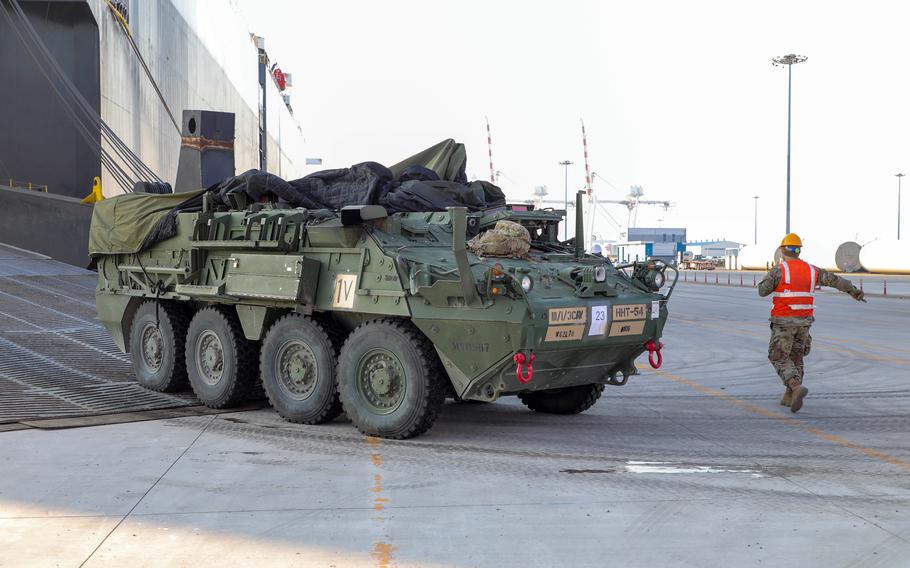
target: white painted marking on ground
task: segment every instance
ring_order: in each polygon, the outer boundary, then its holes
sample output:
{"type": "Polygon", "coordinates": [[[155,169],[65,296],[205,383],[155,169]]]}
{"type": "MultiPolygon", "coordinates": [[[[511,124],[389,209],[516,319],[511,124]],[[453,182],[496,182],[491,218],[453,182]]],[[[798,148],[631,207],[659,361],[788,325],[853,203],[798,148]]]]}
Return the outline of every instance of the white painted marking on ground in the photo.
{"type": "Polygon", "coordinates": [[[671,462],[631,461],[627,461],[625,468],[627,473],[683,474],[704,473],[749,473],[753,478],[767,477],[757,470],[747,469],[732,469],[720,467],[702,465],[682,464],[675,464],[671,462]]]}

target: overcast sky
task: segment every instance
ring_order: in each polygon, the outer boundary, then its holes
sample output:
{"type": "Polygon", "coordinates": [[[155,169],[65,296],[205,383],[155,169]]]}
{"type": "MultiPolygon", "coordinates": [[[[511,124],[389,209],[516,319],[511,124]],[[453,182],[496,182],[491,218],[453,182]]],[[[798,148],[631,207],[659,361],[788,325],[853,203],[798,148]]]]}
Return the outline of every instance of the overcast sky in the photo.
{"type": "MultiPolygon", "coordinates": [[[[389,165],[447,137],[467,144],[469,177],[489,178],[484,117],[489,116],[493,132],[493,158],[509,199],[529,199],[536,185],[546,185],[552,198],[562,199],[564,180],[559,161],[570,159],[569,192],[585,186],[579,118],[583,117],[587,128],[591,168],[614,185],[595,179],[595,191],[601,199],[622,199],[631,185],[642,185],[646,198],[672,201],[673,208],[641,207],[637,226],[683,226],[691,239],[726,238],[746,243],[753,239],[753,195],[759,195],[759,241],[781,238],[785,227],[787,70],[771,66],[770,57],[794,52],[810,58],[793,69],[792,228],[811,242],[895,238],[898,170],[910,173],[910,79],[908,75],[910,4],[901,2],[659,2],[569,1],[556,2],[434,1],[348,1],[234,0],[255,33],[264,36],[271,59],[293,75],[292,103],[307,139],[308,156],[324,158],[325,167],[340,167],[371,159],[389,165]]],[[[595,231],[603,237],[617,238],[618,228],[601,214],[595,231]]],[[[625,225],[626,211],[620,206],[610,206],[613,218],[625,225]]]]}

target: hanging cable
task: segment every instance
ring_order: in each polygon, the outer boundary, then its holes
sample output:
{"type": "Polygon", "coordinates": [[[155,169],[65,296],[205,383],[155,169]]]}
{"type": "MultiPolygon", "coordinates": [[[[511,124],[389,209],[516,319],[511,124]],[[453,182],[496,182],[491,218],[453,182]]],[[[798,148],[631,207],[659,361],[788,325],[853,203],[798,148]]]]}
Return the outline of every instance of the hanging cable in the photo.
{"type": "Polygon", "coordinates": [[[134,179],[149,179],[158,182],[162,181],[117,135],[93,108],[59,65],[42,40],[17,0],[10,0],[10,7],[19,21],[19,27],[6,7],[0,1],[0,12],[6,19],[54,91],[63,103],[64,110],[74,123],[78,131],[96,154],[118,184],[126,191],[132,191],[134,179]],[[98,140],[86,124],[86,121],[100,132],[102,141],[98,140]],[[104,140],[108,143],[116,156],[111,155],[103,146],[104,140]],[[123,163],[134,175],[130,176],[118,161],[123,163]],[[44,63],[39,59],[38,54],[43,55],[44,63]],[[63,85],[63,93],[56,85],[63,85]]]}
{"type": "Polygon", "coordinates": [[[16,12],[23,27],[29,33],[32,40],[55,72],[59,82],[63,84],[71,96],[80,107],[88,120],[101,131],[102,137],[107,139],[120,159],[125,162],[133,171],[137,178],[150,178],[154,181],[162,181],[149,167],[142,162],[103,120],[89,103],[60,66],[55,57],[51,54],[19,4],[18,0],[10,0],[11,5],[16,12]]]}
{"type": "Polygon", "coordinates": [[[48,82],[53,90],[63,103],[63,109],[73,122],[77,132],[81,135],[88,145],[100,159],[102,165],[106,166],[119,185],[126,191],[131,191],[132,185],[125,171],[110,158],[103,149],[99,140],[95,139],[92,134],[78,116],[63,94],[58,88],[38,59],[32,48],[18,29],[12,15],[8,11],[4,3],[0,0],[0,13],[7,21],[10,27],[23,44],[26,50],[38,66],[39,70],[48,82]]]}
{"type": "Polygon", "coordinates": [[[166,101],[146,62],[133,38],[127,23],[110,0],[105,0],[108,6],[126,33],[126,37],[132,49],[164,108],[177,131],[178,135],[182,134],[181,129],[166,101]]]}

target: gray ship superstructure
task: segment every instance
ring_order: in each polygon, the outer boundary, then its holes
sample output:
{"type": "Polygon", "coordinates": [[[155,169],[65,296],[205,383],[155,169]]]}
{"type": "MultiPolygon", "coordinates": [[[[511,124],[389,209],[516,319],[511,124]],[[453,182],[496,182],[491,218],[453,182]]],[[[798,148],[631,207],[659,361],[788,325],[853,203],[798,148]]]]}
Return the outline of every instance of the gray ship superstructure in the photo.
{"type": "Polygon", "coordinates": [[[90,208],[78,202],[92,191],[94,177],[99,176],[105,197],[128,191],[128,184],[111,173],[85,136],[111,155],[115,149],[97,126],[81,124],[61,98],[62,87],[34,44],[28,44],[28,26],[14,21],[19,8],[62,74],[74,85],[86,104],[127,148],[164,181],[174,184],[181,145],[181,116],[186,108],[234,113],[234,156],[236,172],[258,167],[288,178],[300,177],[303,160],[303,136],[284,93],[280,92],[261,38],[251,35],[242,19],[228,3],[181,0],[131,0],[125,3],[104,0],[0,1],[7,16],[0,18],[0,74],[5,80],[0,92],[0,123],[5,127],[0,142],[0,213],[0,241],[81,265],[90,208]],[[50,225],[39,238],[27,227],[50,225]]]}

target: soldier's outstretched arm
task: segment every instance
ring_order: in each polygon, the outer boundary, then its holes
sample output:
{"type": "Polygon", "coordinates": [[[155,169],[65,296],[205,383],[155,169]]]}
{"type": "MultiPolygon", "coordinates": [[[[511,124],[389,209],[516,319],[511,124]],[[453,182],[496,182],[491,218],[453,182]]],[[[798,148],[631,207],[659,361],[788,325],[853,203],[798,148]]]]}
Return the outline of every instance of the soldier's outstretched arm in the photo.
{"type": "Polygon", "coordinates": [[[848,294],[858,301],[866,302],[863,291],[853,285],[851,281],[841,277],[821,268],[817,268],[818,274],[818,285],[831,287],[848,294]]]}
{"type": "Polygon", "coordinates": [[[780,282],[781,276],[781,270],[779,266],[776,266],[770,269],[758,286],[758,292],[759,296],[764,297],[769,295],[776,289],[780,282]]]}

